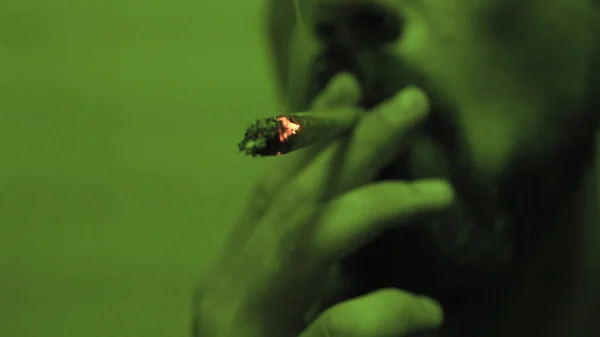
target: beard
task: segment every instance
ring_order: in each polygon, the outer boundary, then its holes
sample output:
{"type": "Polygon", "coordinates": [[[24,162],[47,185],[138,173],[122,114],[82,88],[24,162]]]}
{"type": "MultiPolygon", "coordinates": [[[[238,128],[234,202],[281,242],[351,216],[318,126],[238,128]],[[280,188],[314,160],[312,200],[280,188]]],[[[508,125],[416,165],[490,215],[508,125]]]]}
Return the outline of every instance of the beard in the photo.
{"type": "MultiPolygon", "coordinates": [[[[546,233],[550,230],[558,211],[579,185],[586,169],[593,159],[594,135],[598,125],[597,110],[590,106],[583,115],[590,117],[579,121],[572,131],[564,130],[570,140],[546,153],[533,155],[523,146],[523,151],[515,153],[507,169],[497,176],[478,170],[459,128],[452,119],[444,117],[441,113],[433,114],[428,124],[425,137],[438,146],[437,156],[445,158],[446,177],[456,190],[457,202],[448,211],[431,220],[389,231],[342,262],[342,268],[356,284],[350,298],[379,288],[394,287],[429,296],[439,301],[449,315],[460,315],[466,311],[504,299],[519,280],[531,256],[546,233]]],[[[378,180],[428,178],[427,174],[415,170],[410,151],[381,173],[378,180]]],[[[571,240],[565,239],[565,245],[571,240]]]]}
{"type": "MultiPolygon", "coordinates": [[[[556,211],[577,187],[593,151],[593,136],[598,125],[598,111],[591,100],[579,106],[571,106],[571,115],[549,112],[548,116],[556,116],[566,118],[559,122],[548,118],[549,126],[560,127],[561,135],[549,146],[539,146],[535,139],[524,137],[506,168],[498,175],[485,172],[473,159],[470,147],[456,118],[458,112],[453,105],[445,103],[434,87],[417,74],[390,61],[393,57],[381,56],[374,64],[385,65],[369,75],[357,69],[356,61],[339,59],[343,52],[334,57],[336,67],[319,65],[323,72],[315,71],[314,82],[305,99],[307,103],[322,90],[333,75],[341,71],[354,72],[363,86],[363,107],[368,109],[391,96],[405,85],[417,83],[433,97],[432,111],[421,136],[430,143],[439,164],[443,163],[445,170],[439,175],[421,170],[415,158],[419,148],[411,147],[382,172],[376,180],[410,180],[426,178],[445,178],[451,182],[456,191],[457,202],[451,209],[435,218],[408,226],[394,226],[402,229],[390,230],[340,263],[342,270],[355,286],[346,297],[354,297],[376,289],[394,287],[429,296],[438,300],[450,314],[459,315],[464,311],[503,298],[517,281],[532,253],[545,233],[549,230],[556,211]]],[[[589,83],[589,98],[594,91],[593,84],[589,83]]]]}
{"type": "MultiPolygon", "coordinates": [[[[547,126],[560,132],[550,146],[523,133],[520,145],[501,174],[491,174],[480,168],[473,158],[472,152],[459,122],[457,108],[443,99],[443,94],[425,78],[405,67],[392,54],[369,55],[370,61],[348,58],[349,53],[339,50],[328,50],[313,61],[311,81],[302,100],[305,104],[296,108],[305,109],[310,101],[323,90],[331,77],[342,71],[352,72],[359,79],[364,93],[362,107],[368,109],[387,99],[409,84],[420,86],[432,97],[432,110],[421,136],[432,144],[436,156],[446,169],[440,176],[422,171],[414,157],[419,147],[412,147],[381,173],[377,180],[411,180],[425,178],[445,178],[451,182],[456,191],[457,202],[450,210],[431,220],[387,232],[343,261],[342,269],[355,285],[347,297],[353,297],[379,288],[394,287],[429,296],[439,300],[447,311],[456,314],[504,296],[518,278],[541,238],[549,228],[555,213],[578,185],[584,169],[591,157],[594,132],[598,125],[598,113],[592,101],[576,106],[557,107],[557,111],[548,111],[547,126]]],[[[594,91],[592,83],[588,83],[591,98],[594,91]]]]}

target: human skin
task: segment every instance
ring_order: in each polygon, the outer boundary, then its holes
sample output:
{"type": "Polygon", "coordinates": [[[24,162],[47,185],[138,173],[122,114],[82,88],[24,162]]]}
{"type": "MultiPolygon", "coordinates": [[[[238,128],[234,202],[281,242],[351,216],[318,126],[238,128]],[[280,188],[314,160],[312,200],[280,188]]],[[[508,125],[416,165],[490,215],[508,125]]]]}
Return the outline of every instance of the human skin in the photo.
{"type": "MultiPolygon", "coordinates": [[[[594,284],[600,284],[598,250],[600,239],[597,205],[598,152],[593,152],[597,142],[598,122],[594,99],[596,68],[595,4],[585,0],[529,1],[494,1],[490,0],[440,1],[389,1],[405,20],[402,37],[385,47],[385,58],[376,53],[373,72],[386,74],[386,84],[391,91],[416,83],[428,93],[434,106],[431,121],[411,143],[407,154],[382,175],[386,179],[441,177],[452,181],[461,202],[459,215],[448,221],[447,232],[430,227],[429,234],[409,233],[390,233],[346,261],[344,265],[365,291],[389,284],[440,298],[447,311],[442,336],[591,336],[600,333],[597,321],[600,294],[594,284]],[[447,254],[448,268],[441,271],[422,266],[431,261],[439,261],[439,256],[427,257],[399,275],[388,269],[408,263],[402,237],[427,235],[426,243],[447,254]],[[476,272],[459,276],[459,285],[429,280],[425,275],[448,279],[464,264],[475,267],[476,272]],[[465,216],[476,232],[455,249],[449,249],[466,222],[465,216]],[[471,299],[479,296],[463,291],[461,284],[500,293],[499,298],[471,299]],[[389,246],[379,269],[365,265],[383,245],[389,246]],[[494,280],[509,277],[508,287],[498,286],[494,280]],[[444,290],[461,294],[446,299],[444,290]],[[468,277],[481,277],[482,281],[469,282],[468,277]],[[369,278],[359,277],[368,271],[369,278]]],[[[299,1],[298,14],[291,1],[273,0],[268,6],[268,20],[277,76],[283,99],[291,111],[303,111],[310,103],[311,61],[324,47],[312,34],[313,21],[322,3],[318,0],[299,1]]]]}

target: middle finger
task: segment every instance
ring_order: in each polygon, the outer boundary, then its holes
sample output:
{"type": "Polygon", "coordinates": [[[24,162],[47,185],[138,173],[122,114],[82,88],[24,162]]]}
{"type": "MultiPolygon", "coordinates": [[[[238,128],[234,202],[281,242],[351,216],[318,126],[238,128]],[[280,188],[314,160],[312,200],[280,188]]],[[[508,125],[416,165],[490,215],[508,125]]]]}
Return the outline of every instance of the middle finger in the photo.
{"type": "Polygon", "coordinates": [[[286,189],[304,201],[318,202],[327,199],[373,180],[380,170],[384,167],[406,147],[408,137],[412,134],[415,127],[426,119],[430,107],[428,98],[421,90],[415,87],[410,87],[403,90],[390,100],[383,103],[362,119],[349,137],[336,141],[320,153],[297,177],[286,189]]]}

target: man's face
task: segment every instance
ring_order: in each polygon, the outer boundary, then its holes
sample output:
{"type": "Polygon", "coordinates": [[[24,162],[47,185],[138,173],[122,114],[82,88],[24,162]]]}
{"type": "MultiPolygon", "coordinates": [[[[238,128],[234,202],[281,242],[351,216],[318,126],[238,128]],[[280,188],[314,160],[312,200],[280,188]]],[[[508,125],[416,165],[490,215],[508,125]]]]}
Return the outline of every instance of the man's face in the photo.
{"type": "MultiPolygon", "coordinates": [[[[579,138],[586,127],[584,123],[591,59],[595,43],[592,25],[594,9],[589,0],[298,0],[271,0],[270,32],[278,68],[279,78],[286,102],[294,110],[306,109],[310,101],[335,71],[348,70],[356,73],[363,85],[365,106],[369,107],[411,84],[420,86],[431,98],[433,109],[430,122],[410,145],[408,156],[400,159],[386,172],[386,178],[404,178],[445,177],[452,181],[473,222],[484,221],[490,231],[501,230],[502,223],[495,227],[493,218],[510,211],[493,210],[501,185],[505,185],[506,178],[523,167],[543,169],[562,146],[579,138]],[[353,14],[362,8],[374,9],[387,20],[391,18],[400,26],[399,35],[389,34],[368,27],[377,19],[353,20],[353,14]]],[[[473,246],[495,236],[490,233],[472,237],[473,246]]],[[[458,240],[461,229],[460,224],[449,237],[458,240]]],[[[464,212],[455,216],[456,222],[465,223],[464,212]]]]}
{"type": "MultiPolygon", "coordinates": [[[[364,94],[374,96],[384,91],[383,97],[373,97],[372,101],[386,98],[407,84],[418,84],[429,93],[439,116],[452,125],[453,131],[460,139],[462,150],[469,153],[470,165],[492,179],[501,175],[521,155],[547,156],[559,141],[564,143],[579,119],[577,113],[585,97],[592,43],[589,0],[524,0],[295,0],[273,0],[281,7],[289,7],[289,11],[280,11],[273,27],[285,43],[277,43],[276,48],[284,48],[276,55],[290,59],[281,62],[290,62],[285,74],[288,99],[294,101],[295,108],[303,109],[314,94],[313,82],[304,74],[314,74],[314,59],[335,44],[341,46],[339,54],[358,59],[359,69],[367,79],[362,82],[378,82],[379,87],[364,94]],[[358,12],[370,6],[399,20],[401,33],[384,43],[363,48],[353,46],[353,37],[324,39],[316,33],[323,22],[332,22],[329,28],[337,31],[332,33],[362,35],[354,39],[377,40],[379,32],[368,27],[368,23],[356,23],[343,11],[358,12]],[[287,26],[297,18],[303,20],[293,27],[287,26]]],[[[335,68],[341,62],[337,56],[331,58],[325,67],[335,68]]],[[[419,174],[427,175],[428,166],[419,164],[417,161],[419,174]]]]}

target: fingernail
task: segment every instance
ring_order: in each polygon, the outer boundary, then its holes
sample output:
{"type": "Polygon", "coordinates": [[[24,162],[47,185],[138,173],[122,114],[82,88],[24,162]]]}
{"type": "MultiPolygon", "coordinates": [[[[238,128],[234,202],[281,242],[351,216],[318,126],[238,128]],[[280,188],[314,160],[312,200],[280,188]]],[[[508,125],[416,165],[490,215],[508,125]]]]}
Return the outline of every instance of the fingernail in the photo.
{"type": "Polygon", "coordinates": [[[428,179],[414,182],[413,186],[418,192],[432,196],[439,200],[440,204],[450,204],[454,200],[455,196],[455,192],[452,186],[448,181],[439,179],[428,179]]]}
{"type": "Polygon", "coordinates": [[[382,112],[386,114],[387,119],[393,122],[405,122],[412,119],[420,120],[426,117],[429,111],[430,106],[428,97],[419,87],[410,86],[400,91],[391,101],[388,107],[384,108],[382,112]]]}

